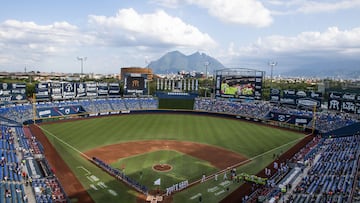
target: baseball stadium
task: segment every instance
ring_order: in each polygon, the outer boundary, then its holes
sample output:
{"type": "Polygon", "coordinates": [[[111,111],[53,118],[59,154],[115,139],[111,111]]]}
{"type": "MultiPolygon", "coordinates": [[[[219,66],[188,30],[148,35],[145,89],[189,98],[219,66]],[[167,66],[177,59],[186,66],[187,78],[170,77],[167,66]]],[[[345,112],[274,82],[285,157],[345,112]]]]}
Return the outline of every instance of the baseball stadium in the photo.
{"type": "Polygon", "coordinates": [[[216,71],[212,97],[201,97],[197,92],[201,88],[197,79],[176,79],[154,78],[152,82],[156,83],[156,94],[148,95],[148,76],[144,73],[126,73],[123,80],[124,94],[120,96],[120,83],[114,83],[87,81],[83,82],[45,82],[36,84],[36,91],[31,101],[11,102],[15,98],[24,98],[24,83],[4,83],[0,92],[9,92],[10,100],[3,104],[0,110],[1,130],[1,149],[2,153],[0,176],[2,180],[0,191],[0,202],[86,202],[170,203],[191,202],[352,202],[359,201],[360,175],[360,124],[358,118],[360,111],[360,95],[346,92],[328,92],[327,109],[322,111],[323,95],[317,92],[294,90],[270,89],[270,101],[262,100],[264,72],[248,69],[225,69],[216,71]]]}

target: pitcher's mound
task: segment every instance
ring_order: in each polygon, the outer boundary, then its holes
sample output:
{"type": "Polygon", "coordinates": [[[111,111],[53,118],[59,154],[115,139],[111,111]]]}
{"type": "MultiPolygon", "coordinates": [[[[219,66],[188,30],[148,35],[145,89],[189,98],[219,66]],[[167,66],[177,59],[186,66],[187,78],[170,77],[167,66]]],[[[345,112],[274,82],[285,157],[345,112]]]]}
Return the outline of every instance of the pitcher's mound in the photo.
{"type": "Polygon", "coordinates": [[[167,164],[156,164],[152,166],[152,168],[154,171],[165,172],[171,171],[173,167],[171,165],[167,164]]]}

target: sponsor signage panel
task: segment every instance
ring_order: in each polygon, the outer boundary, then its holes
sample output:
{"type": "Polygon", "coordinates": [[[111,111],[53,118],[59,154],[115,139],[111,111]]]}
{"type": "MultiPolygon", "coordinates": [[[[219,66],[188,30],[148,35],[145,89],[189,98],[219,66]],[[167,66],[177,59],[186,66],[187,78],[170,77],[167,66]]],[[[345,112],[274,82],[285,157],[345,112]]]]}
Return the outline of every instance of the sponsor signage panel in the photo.
{"type": "Polygon", "coordinates": [[[354,93],[346,93],[334,92],[330,92],[329,95],[328,104],[328,108],[329,110],[340,111],[348,113],[351,113],[360,114],[360,95],[358,95],[354,93]]]}
{"type": "Polygon", "coordinates": [[[11,102],[21,101],[26,100],[26,84],[24,83],[0,83],[0,103],[11,102]]]}
{"type": "Polygon", "coordinates": [[[274,112],[270,112],[269,114],[270,120],[287,123],[297,125],[308,125],[309,123],[312,119],[311,117],[297,115],[293,115],[284,113],[274,112]]]}

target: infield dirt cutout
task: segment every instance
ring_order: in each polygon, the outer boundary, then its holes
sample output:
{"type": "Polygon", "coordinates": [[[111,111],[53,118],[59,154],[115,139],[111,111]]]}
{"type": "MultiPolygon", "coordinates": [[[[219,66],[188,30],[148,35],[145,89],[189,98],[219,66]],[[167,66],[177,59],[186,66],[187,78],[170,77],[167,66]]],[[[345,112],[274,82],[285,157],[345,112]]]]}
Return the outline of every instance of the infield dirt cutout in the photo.
{"type": "Polygon", "coordinates": [[[247,158],[238,153],[222,148],[210,145],[203,144],[199,143],[191,142],[168,140],[149,140],[145,141],[135,141],[115,144],[104,146],[87,151],[85,154],[90,157],[96,157],[100,159],[109,164],[116,162],[119,159],[140,154],[161,150],[174,150],[209,162],[215,167],[219,169],[224,169],[230,166],[243,162],[247,161],[247,158]]]}

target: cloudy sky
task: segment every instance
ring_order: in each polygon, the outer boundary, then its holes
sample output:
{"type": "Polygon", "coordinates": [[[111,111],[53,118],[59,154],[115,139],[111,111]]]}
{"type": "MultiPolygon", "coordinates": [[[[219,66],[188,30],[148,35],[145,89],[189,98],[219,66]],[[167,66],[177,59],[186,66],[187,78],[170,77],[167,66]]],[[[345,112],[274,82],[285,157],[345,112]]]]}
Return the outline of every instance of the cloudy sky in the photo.
{"type": "Polygon", "coordinates": [[[197,51],[205,53],[217,59],[227,67],[255,68],[269,70],[268,61],[278,61],[277,70],[286,70],[313,62],[334,60],[345,61],[360,60],[360,0],[201,0],[108,0],[104,1],[68,0],[55,1],[43,0],[10,0],[0,6],[0,71],[25,71],[23,69],[46,72],[81,72],[81,64],[77,57],[88,57],[84,64],[84,73],[119,73],[120,67],[137,66],[142,67],[170,51],[178,50],[186,54],[191,54],[197,51]]]}

